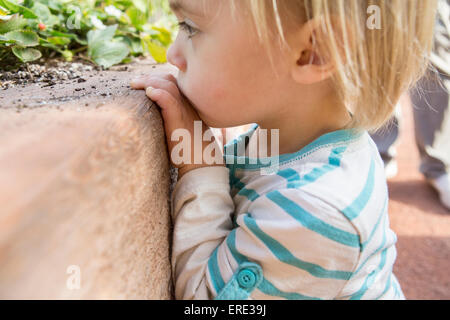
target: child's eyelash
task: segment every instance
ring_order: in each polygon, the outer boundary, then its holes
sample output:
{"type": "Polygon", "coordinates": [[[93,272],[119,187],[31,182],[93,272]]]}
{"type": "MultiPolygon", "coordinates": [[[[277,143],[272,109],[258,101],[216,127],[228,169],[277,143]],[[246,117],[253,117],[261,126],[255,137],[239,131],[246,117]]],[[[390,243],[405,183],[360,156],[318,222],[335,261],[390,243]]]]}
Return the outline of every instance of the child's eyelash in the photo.
{"type": "Polygon", "coordinates": [[[187,32],[188,34],[188,38],[194,37],[193,36],[197,33],[197,29],[191,26],[184,21],[180,22],[178,22],[178,27],[183,30],[187,32]]]}

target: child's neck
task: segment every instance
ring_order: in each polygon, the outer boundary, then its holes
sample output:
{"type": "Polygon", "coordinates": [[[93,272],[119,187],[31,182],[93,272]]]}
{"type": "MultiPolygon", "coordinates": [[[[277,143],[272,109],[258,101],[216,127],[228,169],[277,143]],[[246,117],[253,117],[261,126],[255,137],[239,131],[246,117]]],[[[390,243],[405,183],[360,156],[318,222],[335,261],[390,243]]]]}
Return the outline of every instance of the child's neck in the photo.
{"type": "Polygon", "coordinates": [[[329,101],[318,106],[307,108],[311,111],[299,114],[298,109],[293,108],[293,113],[280,114],[279,117],[274,117],[263,122],[258,122],[258,128],[254,136],[256,137],[259,129],[267,129],[267,147],[266,154],[270,156],[271,146],[271,136],[270,129],[279,129],[279,154],[293,153],[300,150],[324,134],[343,129],[351,121],[351,117],[347,110],[343,107],[338,108],[336,102],[329,101]]]}

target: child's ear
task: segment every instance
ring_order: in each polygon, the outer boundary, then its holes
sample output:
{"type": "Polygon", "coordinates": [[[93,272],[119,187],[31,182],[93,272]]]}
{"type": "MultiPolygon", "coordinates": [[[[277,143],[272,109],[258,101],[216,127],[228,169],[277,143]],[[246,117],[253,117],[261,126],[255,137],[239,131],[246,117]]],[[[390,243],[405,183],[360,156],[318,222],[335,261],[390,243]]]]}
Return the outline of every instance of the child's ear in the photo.
{"type": "Polygon", "coordinates": [[[316,19],[312,19],[303,24],[298,32],[295,40],[296,42],[293,48],[293,58],[291,66],[291,77],[297,82],[301,84],[313,84],[330,78],[336,70],[335,64],[324,57],[317,43],[321,41],[320,36],[320,20],[316,19]]]}

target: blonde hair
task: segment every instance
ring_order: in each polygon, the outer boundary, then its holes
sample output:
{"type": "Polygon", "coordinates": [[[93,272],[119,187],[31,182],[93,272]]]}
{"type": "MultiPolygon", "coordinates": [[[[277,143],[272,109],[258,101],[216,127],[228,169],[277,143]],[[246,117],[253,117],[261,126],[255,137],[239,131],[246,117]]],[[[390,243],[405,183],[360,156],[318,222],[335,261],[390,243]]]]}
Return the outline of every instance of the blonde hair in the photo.
{"type": "Polygon", "coordinates": [[[289,46],[286,38],[292,28],[299,27],[310,19],[320,19],[321,36],[316,43],[325,57],[329,57],[338,68],[333,78],[337,95],[352,115],[352,121],[348,127],[370,130],[378,129],[392,116],[395,106],[403,92],[411,88],[429,68],[429,58],[433,43],[433,34],[437,4],[437,0],[229,0],[234,17],[237,10],[251,16],[260,40],[270,53],[270,46],[279,43],[289,46]],[[381,21],[380,28],[368,28],[369,8],[375,9],[380,13],[381,21]]]}

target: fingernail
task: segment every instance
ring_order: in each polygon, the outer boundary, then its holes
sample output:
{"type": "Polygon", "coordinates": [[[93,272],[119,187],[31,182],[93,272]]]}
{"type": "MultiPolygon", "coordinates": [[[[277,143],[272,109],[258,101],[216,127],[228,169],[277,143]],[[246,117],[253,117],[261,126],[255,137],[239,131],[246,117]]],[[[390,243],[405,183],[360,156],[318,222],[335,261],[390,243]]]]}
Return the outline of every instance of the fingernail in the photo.
{"type": "Polygon", "coordinates": [[[146,92],[147,95],[151,95],[154,89],[153,87],[147,87],[146,92]]]}

